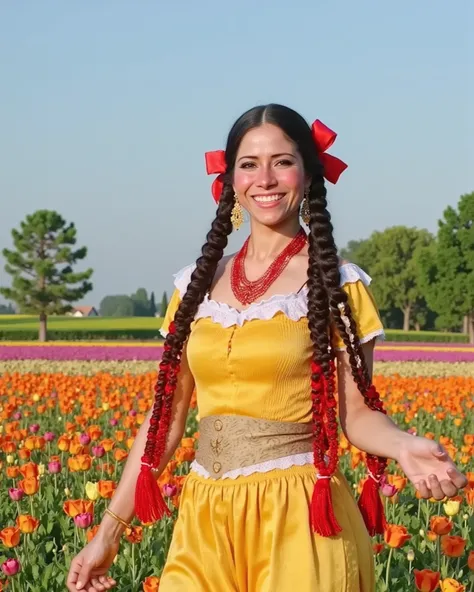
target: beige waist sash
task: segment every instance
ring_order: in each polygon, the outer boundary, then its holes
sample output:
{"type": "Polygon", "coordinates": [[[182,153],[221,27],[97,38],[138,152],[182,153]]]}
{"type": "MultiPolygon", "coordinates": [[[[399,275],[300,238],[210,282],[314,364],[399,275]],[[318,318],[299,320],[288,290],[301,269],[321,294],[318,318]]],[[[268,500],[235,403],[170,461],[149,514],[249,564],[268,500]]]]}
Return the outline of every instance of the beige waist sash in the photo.
{"type": "Polygon", "coordinates": [[[199,443],[196,455],[196,461],[211,475],[217,478],[230,471],[241,468],[284,457],[312,451],[312,425],[308,423],[300,423],[280,422],[253,418],[244,416],[215,415],[201,419],[199,426],[199,443]]]}

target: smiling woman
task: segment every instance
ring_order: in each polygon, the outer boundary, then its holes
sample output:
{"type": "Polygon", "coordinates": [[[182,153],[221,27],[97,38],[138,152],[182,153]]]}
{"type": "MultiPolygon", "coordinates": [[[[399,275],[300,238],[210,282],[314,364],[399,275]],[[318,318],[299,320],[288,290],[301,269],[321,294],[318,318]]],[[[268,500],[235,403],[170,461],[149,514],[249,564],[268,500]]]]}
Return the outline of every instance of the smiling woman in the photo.
{"type": "Polygon", "coordinates": [[[375,592],[375,575],[371,535],[384,533],[385,521],[379,490],[388,457],[395,458],[422,496],[440,499],[468,483],[436,441],[405,434],[387,417],[371,377],[374,341],[385,334],[369,287],[370,277],[355,265],[339,260],[326,198],[325,179],[335,183],[346,165],[325,153],[336,135],[318,121],[311,128],[299,114],[285,106],[272,104],[253,108],[242,115],[230,130],[225,151],[215,155],[211,171],[221,174],[212,190],[219,207],[197,262],[176,275],[175,288],[162,328],[166,337],[155,389],[154,404],[136,438],[119,485],[109,506],[113,514],[104,516],[96,538],[72,561],[68,582],[70,590],[106,590],[113,586],[106,578],[124,528],[134,514],[147,525],[170,514],[157,482],[182,437],[192,393],[196,391],[200,417],[199,448],[181,494],[179,515],[160,583],[160,592],[264,592],[296,589],[300,592],[375,592]],[[338,404],[342,430],[355,447],[366,452],[367,475],[357,504],[339,466],[338,404]],[[242,207],[249,212],[251,233],[242,250],[233,256],[222,256],[234,224],[240,220],[242,207]],[[303,216],[310,228],[307,234],[300,224],[303,216]],[[336,394],[336,366],[338,375],[338,398],[336,394]]]}

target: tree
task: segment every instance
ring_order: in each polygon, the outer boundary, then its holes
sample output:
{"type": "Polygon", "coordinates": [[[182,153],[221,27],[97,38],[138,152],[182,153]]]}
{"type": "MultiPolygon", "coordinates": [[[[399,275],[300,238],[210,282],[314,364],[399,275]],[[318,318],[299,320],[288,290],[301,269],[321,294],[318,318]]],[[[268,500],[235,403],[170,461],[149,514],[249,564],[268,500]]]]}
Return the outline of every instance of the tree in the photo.
{"type": "Polygon", "coordinates": [[[426,294],[426,298],[430,307],[439,314],[437,324],[439,328],[450,329],[460,328],[462,322],[464,330],[469,334],[470,343],[474,343],[474,193],[462,195],[459,201],[457,210],[451,207],[446,208],[443,214],[443,218],[439,221],[437,239],[430,249],[424,251],[420,261],[420,280],[426,294]]]}
{"type": "Polygon", "coordinates": [[[103,298],[100,304],[100,315],[106,317],[129,317],[134,316],[134,303],[130,296],[124,295],[111,295],[103,298]]]}
{"type": "Polygon", "coordinates": [[[151,316],[150,307],[150,302],[148,298],[147,290],[144,288],[139,288],[136,293],[131,296],[134,306],[134,316],[140,316],[142,317],[151,316]]]}
{"type": "Polygon", "coordinates": [[[349,241],[349,242],[345,248],[341,249],[339,255],[341,259],[348,261],[357,265],[361,265],[360,264],[358,253],[362,246],[366,241],[365,239],[361,240],[353,240],[349,241]]]}
{"type": "Polygon", "coordinates": [[[76,243],[76,229],[73,223],[68,224],[57,212],[48,210],[38,210],[24,219],[20,224],[20,229],[11,229],[15,250],[4,249],[3,254],[6,260],[5,270],[12,276],[12,287],[0,287],[0,293],[6,298],[18,304],[20,312],[30,314],[38,314],[40,323],[39,332],[39,341],[47,341],[47,316],[54,314],[64,314],[72,309],[71,304],[83,298],[93,288],[89,280],[94,272],[91,268],[81,272],[73,272],[73,266],[87,256],[87,247],[73,248],[76,243]]]}
{"type": "Polygon", "coordinates": [[[166,313],[168,306],[168,299],[166,291],[163,294],[160,309],[160,316],[163,317],[167,314],[166,313]]]}
{"type": "Polygon", "coordinates": [[[5,315],[10,315],[15,314],[15,310],[13,306],[10,304],[4,305],[6,304],[0,304],[0,314],[5,315]]]}
{"type": "Polygon", "coordinates": [[[155,300],[155,296],[153,291],[152,290],[150,297],[149,310],[150,308],[150,316],[155,316],[157,311],[155,300]]]}
{"type": "Polygon", "coordinates": [[[374,232],[369,239],[363,242],[357,250],[358,264],[370,274],[374,280],[373,291],[379,307],[383,309],[397,308],[403,313],[403,330],[409,330],[411,318],[415,308],[419,311],[425,306],[422,289],[420,285],[418,269],[420,256],[424,249],[432,242],[433,238],[428,231],[396,225],[381,232],[374,232]]]}

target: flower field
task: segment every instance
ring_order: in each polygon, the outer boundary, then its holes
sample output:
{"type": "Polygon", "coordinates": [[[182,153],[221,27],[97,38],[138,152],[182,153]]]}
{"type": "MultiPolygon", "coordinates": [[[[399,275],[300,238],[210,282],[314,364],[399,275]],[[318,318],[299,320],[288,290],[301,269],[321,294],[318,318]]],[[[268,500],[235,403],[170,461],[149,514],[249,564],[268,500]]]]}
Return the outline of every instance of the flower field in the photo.
{"type": "MultiPolygon", "coordinates": [[[[116,486],[135,435],[151,403],[159,347],[147,344],[131,345],[68,344],[37,346],[30,344],[0,345],[0,589],[21,592],[64,591],[69,561],[87,540],[91,539],[116,486]]],[[[468,346],[384,344],[377,347],[376,383],[394,420],[411,432],[440,440],[468,476],[469,485],[457,498],[442,502],[418,499],[411,485],[402,477],[395,463],[390,464],[388,480],[381,488],[389,524],[385,536],[374,539],[378,592],[435,591],[470,592],[474,591],[474,350],[468,346]],[[457,356],[442,357],[454,349],[457,356]]],[[[174,516],[153,527],[137,523],[125,536],[112,572],[121,592],[152,592],[159,589],[159,575],[163,567],[179,502],[181,488],[198,440],[195,402],[192,402],[186,436],[159,482],[174,516]]],[[[341,466],[357,497],[363,477],[360,452],[342,438],[340,446],[341,466]]]]}

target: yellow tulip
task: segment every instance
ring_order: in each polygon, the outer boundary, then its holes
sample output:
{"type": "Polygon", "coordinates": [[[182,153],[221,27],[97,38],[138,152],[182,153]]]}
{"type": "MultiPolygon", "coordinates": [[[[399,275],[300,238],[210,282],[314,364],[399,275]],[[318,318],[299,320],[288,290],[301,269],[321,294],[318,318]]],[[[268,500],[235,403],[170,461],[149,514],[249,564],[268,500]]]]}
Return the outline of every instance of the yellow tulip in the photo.
{"type": "Polygon", "coordinates": [[[457,515],[459,511],[460,507],[460,502],[456,500],[448,500],[447,502],[443,504],[443,507],[446,515],[451,517],[457,515]]]}
{"type": "Polygon", "coordinates": [[[103,412],[104,411],[108,411],[110,407],[109,403],[105,402],[102,405],[103,412]]]}
{"type": "Polygon", "coordinates": [[[38,394],[34,394],[33,397],[32,396],[34,402],[38,402],[40,400],[40,396],[38,394]]]}
{"type": "Polygon", "coordinates": [[[11,455],[7,455],[6,458],[7,463],[9,464],[13,464],[14,460],[14,457],[11,455]]]}
{"type": "Polygon", "coordinates": [[[87,482],[85,488],[85,492],[89,500],[93,501],[97,500],[99,496],[99,492],[97,483],[91,482],[87,482]]]}
{"type": "Polygon", "coordinates": [[[38,466],[38,474],[40,475],[44,475],[45,471],[45,465],[41,463],[39,463],[38,466]]]}

